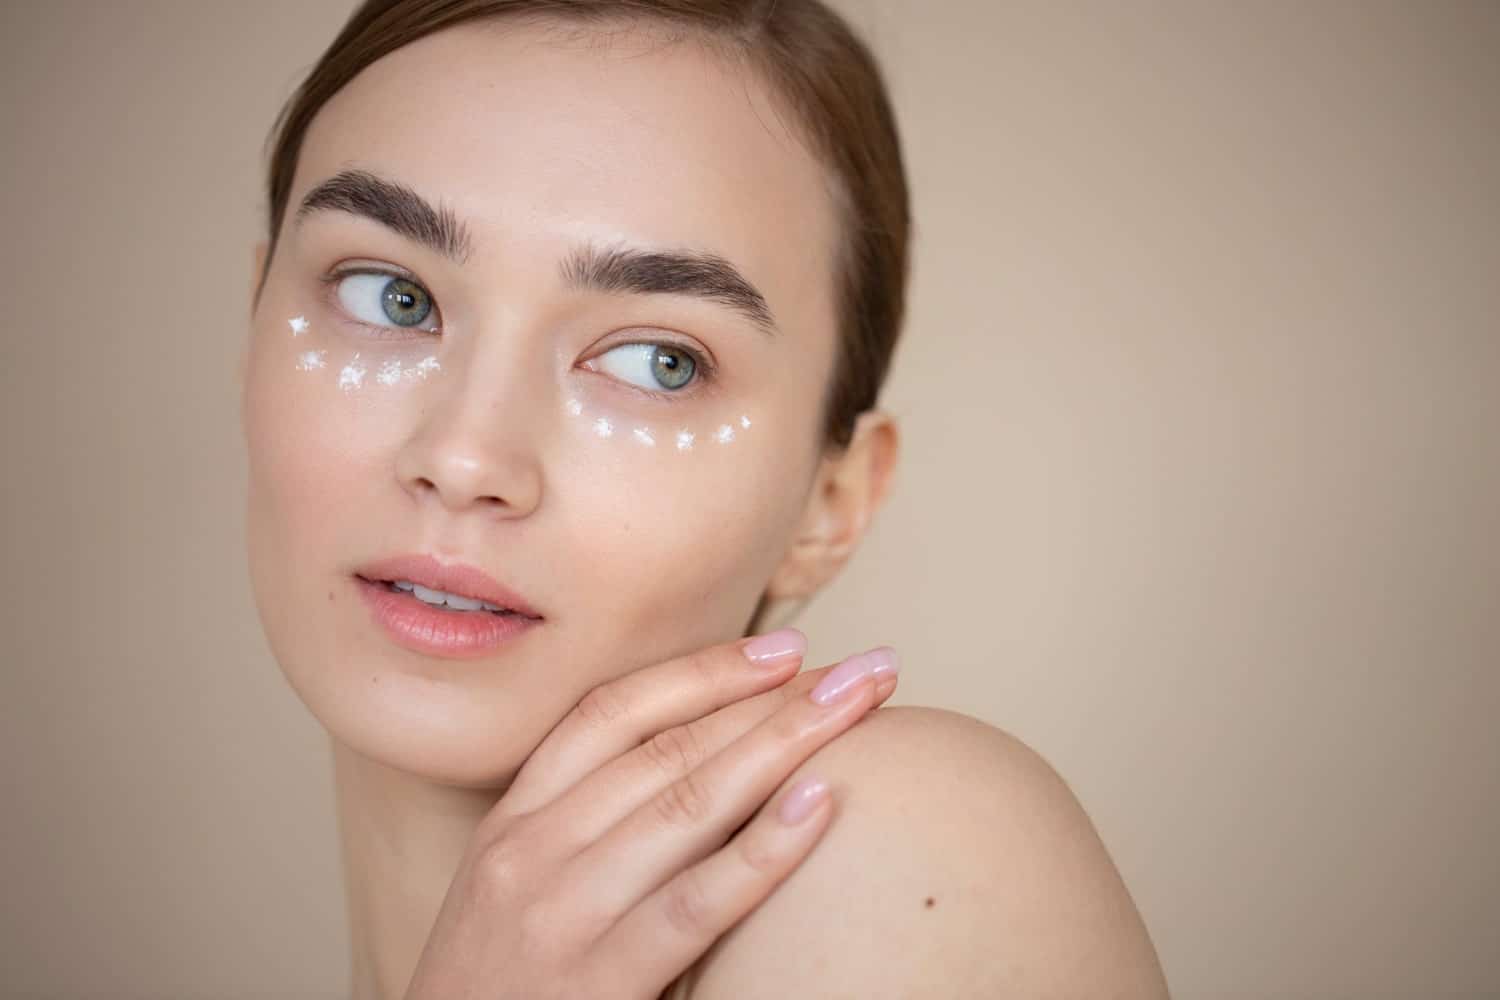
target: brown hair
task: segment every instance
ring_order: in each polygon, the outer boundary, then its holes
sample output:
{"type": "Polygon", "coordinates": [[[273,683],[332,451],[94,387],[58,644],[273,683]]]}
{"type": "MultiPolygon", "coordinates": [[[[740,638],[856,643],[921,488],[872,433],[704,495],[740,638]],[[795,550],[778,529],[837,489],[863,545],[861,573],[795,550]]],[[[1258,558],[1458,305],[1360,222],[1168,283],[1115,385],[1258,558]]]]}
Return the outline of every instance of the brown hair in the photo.
{"type": "MultiPolygon", "coordinates": [[[[849,444],[858,414],[874,406],[902,326],[909,264],[909,197],[897,126],[879,67],[867,47],[839,15],[817,0],[368,0],[359,6],[278,115],[271,134],[267,176],[269,248],[260,281],[263,286],[275,249],[306,130],[321,107],[359,72],[383,56],[426,35],[468,22],[506,17],[553,21],[591,27],[613,22],[646,22],[689,31],[727,56],[747,60],[791,111],[812,151],[831,172],[844,230],[837,265],[838,353],[821,408],[825,443],[841,448],[849,444]]],[[[746,632],[756,631],[768,602],[763,594],[746,632]]]]}

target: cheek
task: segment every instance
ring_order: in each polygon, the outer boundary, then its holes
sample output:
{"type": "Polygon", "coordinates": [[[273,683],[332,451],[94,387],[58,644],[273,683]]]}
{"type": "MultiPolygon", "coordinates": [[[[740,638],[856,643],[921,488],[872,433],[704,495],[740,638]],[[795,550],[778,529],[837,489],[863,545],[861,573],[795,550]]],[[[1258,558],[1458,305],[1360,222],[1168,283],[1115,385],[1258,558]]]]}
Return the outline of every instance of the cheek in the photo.
{"type": "MultiPolygon", "coordinates": [[[[566,450],[572,458],[553,467],[552,493],[562,507],[579,606],[613,642],[629,639],[633,664],[650,662],[736,637],[789,540],[800,510],[799,463],[787,442],[805,437],[805,430],[785,410],[683,406],[695,415],[678,419],[632,416],[575,398],[564,403],[566,450]]],[[[632,665],[613,658],[620,673],[632,665]]]]}
{"type": "Polygon", "coordinates": [[[332,549],[348,527],[350,512],[382,474],[388,477],[389,448],[384,438],[392,425],[391,410],[408,405],[413,389],[442,371],[436,355],[425,344],[389,350],[326,333],[315,316],[285,310],[285,315],[270,312],[254,332],[246,376],[243,418],[249,465],[249,522],[252,554],[279,559],[280,572],[287,577],[275,584],[292,594],[297,583],[322,585],[307,568],[319,565],[313,554],[332,549]]]}

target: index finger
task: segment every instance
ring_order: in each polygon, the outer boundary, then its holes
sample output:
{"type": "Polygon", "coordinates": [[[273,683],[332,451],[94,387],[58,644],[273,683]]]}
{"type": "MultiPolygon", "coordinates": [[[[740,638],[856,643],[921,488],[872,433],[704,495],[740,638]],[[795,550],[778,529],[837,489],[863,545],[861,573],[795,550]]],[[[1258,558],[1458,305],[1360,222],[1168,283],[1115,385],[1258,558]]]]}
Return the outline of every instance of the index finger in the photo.
{"type": "Polygon", "coordinates": [[[792,676],[800,667],[807,648],[807,637],[797,628],[786,628],[713,646],[636,670],[593,688],[549,733],[524,764],[497,807],[508,814],[519,815],[540,809],[599,767],[624,754],[661,731],[694,720],[744,698],[766,691],[792,676]]]}

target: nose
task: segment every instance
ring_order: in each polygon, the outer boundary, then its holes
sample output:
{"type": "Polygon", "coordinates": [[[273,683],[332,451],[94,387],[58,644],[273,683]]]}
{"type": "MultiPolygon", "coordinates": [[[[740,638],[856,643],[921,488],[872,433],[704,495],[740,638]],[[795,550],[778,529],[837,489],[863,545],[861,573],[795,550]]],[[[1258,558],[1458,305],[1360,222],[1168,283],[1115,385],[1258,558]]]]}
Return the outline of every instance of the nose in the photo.
{"type": "Polygon", "coordinates": [[[478,512],[486,516],[509,519],[525,516],[537,508],[543,492],[537,430],[525,417],[540,411],[525,398],[518,382],[502,380],[460,363],[455,370],[447,366],[424,394],[422,417],[396,455],[396,474],[404,490],[421,505],[437,503],[451,512],[478,512]]]}

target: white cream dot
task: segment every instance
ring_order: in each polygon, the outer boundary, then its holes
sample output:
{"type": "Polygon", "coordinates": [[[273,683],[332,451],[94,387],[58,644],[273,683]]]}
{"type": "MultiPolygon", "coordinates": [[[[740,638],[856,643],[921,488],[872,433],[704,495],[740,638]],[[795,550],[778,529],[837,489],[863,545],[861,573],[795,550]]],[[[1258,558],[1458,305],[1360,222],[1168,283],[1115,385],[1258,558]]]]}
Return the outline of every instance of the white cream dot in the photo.
{"type": "Polygon", "coordinates": [[[325,366],[324,357],[326,351],[309,350],[299,356],[297,368],[303,371],[320,369],[325,366]]]}
{"type": "Polygon", "coordinates": [[[288,320],[289,325],[293,335],[300,335],[308,329],[308,322],[305,317],[300,315],[288,320]]]}
{"type": "Polygon", "coordinates": [[[435,356],[429,356],[420,361],[416,366],[402,370],[402,376],[409,379],[424,378],[431,372],[440,370],[440,364],[435,356]]]}
{"type": "Polygon", "coordinates": [[[339,386],[344,389],[357,388],[361,386],[366,369],[365,365],[359,360],[359,356],[358,354],[340,371],[339,386]]]}
{"type": "Polygon", "coordinates": [[[581,403],[576,399],[568,399],[566,406],[569,413],[575,416],[580,415],[583,408],[581,403]]]}
{"type": "Polygon", "coordinates": [[[685,430],[677,432],[676,443],[678,450],[691,450],[696,436],[692,432],[685,430]]]}
{"type": "Polygon", "coordinates": [[[751,421],[748,416],[742,415],[740,419],[740,423],[742,427],[748,429],[751,425],[751,421]]]}
{"type": "Polygon", "coordinates": [[[401,379],[403,370],[400,362],[394,359],[388,359],[382,366],[376,377],[377,381],[385,385],[394,385],[401,379]]]}
{"type": "Polygon", "coordinates": [[[715,436],[718,443],[728,443],[734,439],[734,430],[729,424],[723,424],[718,430],[715,436]]]}
{"type": "Polygon", "coordinates": [[[601,417],[596,420],[593,426],[595,433],[602,437],[608,437],[612,435],[613,429],[611,422],[606,418],[601,417]]]}
{"type": "Polygon", "coordinates": [[[653,437],[647,429],[638,427],[633,430],[633,436],[642,443],[649,446],[654,446],[655,442],[653,437]]]}

